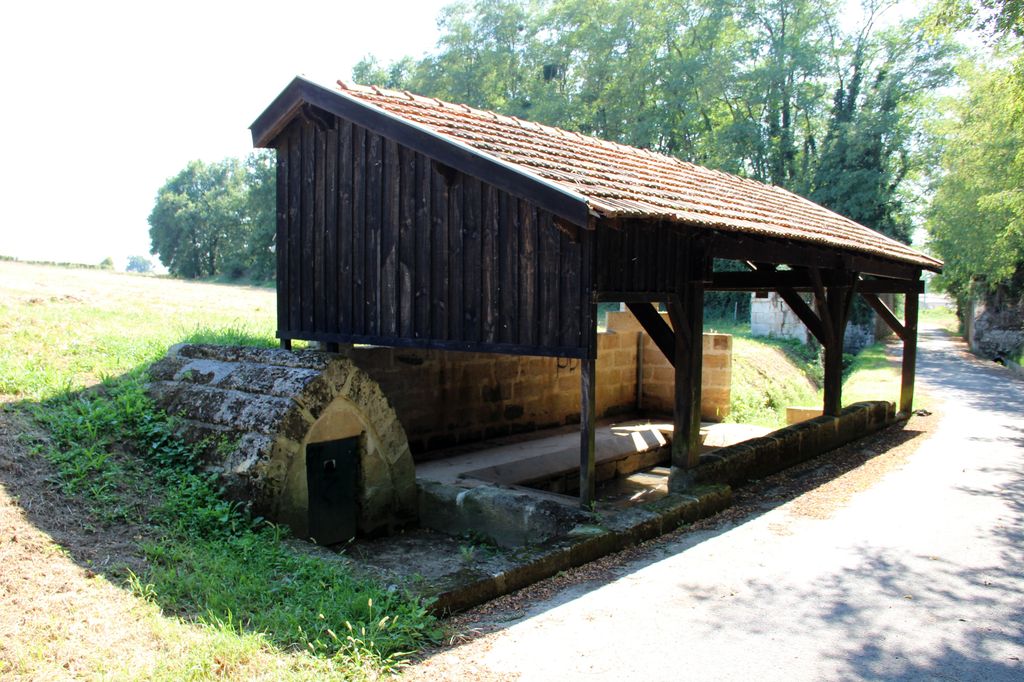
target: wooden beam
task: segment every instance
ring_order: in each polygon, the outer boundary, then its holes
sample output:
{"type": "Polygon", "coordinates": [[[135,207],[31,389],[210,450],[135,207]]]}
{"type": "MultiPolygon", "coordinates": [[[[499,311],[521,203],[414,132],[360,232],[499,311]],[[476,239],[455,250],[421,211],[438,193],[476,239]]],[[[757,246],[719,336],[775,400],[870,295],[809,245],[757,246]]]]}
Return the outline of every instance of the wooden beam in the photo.
{"type": "Polygon", "coordinates": [[[829,342],[824,347],[824,389],[823,414],[837,417],[841,408],[842,363],[845,329],[852,297],[850,287],[830,287],[826,292],[826,296],[822,311],[828,316],[829,342]]]}
{"type": "MultiPolygon", "coordinates": [[[[767,289],[790,288],[812,289],[812,281],[806,270],[777,270],[762,265],[754,272],[730,271],[713,272],[710,283],[706,286],[706,290],[725,291],[750,291],[767,289]]],[[[832,271],[826,271],[823,275],[823,280],[826,285],[848,284],[850,279],[843,274],[832,271]]]]}
{"type": "Polygon", "coordinates": [[[881,294],[886,293],[923,293],[923,280],[902,280],[872,278],[858,280],[857,286],[858,292],[865,293],[881,294]]]}
{"type": "Polygon", "coordinates": [[[826,334],[823,324],[820,319],[810,307],[797,292],[792,289],[784,288],[778,290],[779,295],[820,343],[825,346],[826,334]]]}
{"type": "Polygon", "coordinates": [[[820,271],[816,268],[808,268],[807,271],[811,279],[818,315],[821,320],[824,331],[825,337],[824,345],[833,345],[834,341],[833,333],[835,326],[828,303],[827,291],[824,285],[820,271]]]}
{"type": "MultiPolygon", "coordinates": [[[[800,292],[809,292],[815,290],[809,275],[805,269],[779,271],[763,264],[751,272],[735,271],[726,271],[714,272],[710,281],[705,288],[710,291],[744,291],[777,290],[784,287],[800,292]]],[[[902,293],[921,292],[923,283],[919,280],[901,280],[884,278],[857,279],[857,291],[867,293],[902,293]]],[[[825,271],[821,273],[822,283],[826,286],[850,285],[854,281],[846,271],[825,271]]],[[[748,267],[756,265],[747,261],[748,267]]]]}
{"type": "Polygon", "coordinates": [[[899,411],[909,416],[913,408],[918,328],[918,311],[919,299],[917,294],[906,294],[904,308],[904,327],[902,368],[901,387],[899,411]]]}
{"type": "Polygon", "coordinates": [[[596,387],[595,383],[596,375],[596,360],[592,358],[582,358],[580,362],[581,374],[581,432],[579,481],[580,485],[580,504],[583,509],[590,509],[593,505],[596,493],[595,464],[596,387]]]}
{"type": "MultiPolygon", "coordinates": [[[[671,365],[676,366],[676,344],[673,329],[664,320],[653,304],[644,302],[626,302],[626,307],[634,316],[655,344],[668,360],[671,365]]],[[[679,328],[672,324],[675,329],[679,328]]]]}
{"type": "Polygon", "coordinates": [[[890,257],[868,255],[826,245],[816,246],[810,243],[780,238],[762,237],[743,232],[712,231],[704,237],[714,258],[786,264],[793,266],[853,271],[905,280],[915,280],[920,278],[922,268],[937,271],[941,268],[938,264],[912,264],[890,257]]]}
{"type": "Polygon", "coordinates": [[[698,466],[700,453],[700,420],[703,329],[703,285],[700,281],[688,283],[678,299],[669,300],[668,306],[670,319],[674,330],[688,329],[688,335],[677,333],[675,337],[675,352],[676,356],[674,394],[673,435],[671,459],[672,470],[678,477],[681,473],[698,466]]]}
{"type": "Polygon", "coordinates": [[[885,303],[874,294],[861,291],[860,295],[883,321],[891,328],[901,340],[905,340],[906,336],[906,329],[903,325],[885,303]]]}
{"type": "Polygon", "coordinates": [[[497,353],[501,354],[549,357],[580,358],[594,355],[587,346],[552,346],[517,344],[428,339],[406,338],[398,336],[389,336],[319,332],[312,332],[295,328],[294,330],[278,330],[277,335],[282,341],[305,340],[406,348],[431,348],[440,350],[497,353]]]}

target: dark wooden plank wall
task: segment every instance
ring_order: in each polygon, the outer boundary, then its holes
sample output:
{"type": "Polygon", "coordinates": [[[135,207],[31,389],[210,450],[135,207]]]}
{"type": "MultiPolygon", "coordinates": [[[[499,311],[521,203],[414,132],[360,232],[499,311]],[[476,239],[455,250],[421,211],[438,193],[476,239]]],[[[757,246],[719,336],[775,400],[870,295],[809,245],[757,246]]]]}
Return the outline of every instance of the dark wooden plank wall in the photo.
{"type": "Polygon", "coordinates": [[[350,122],[338,119],[326,124],[300,116],[278,137],[278,334],[282,338],[581,357],[594,354],[585,331],[593,324],[588,300],[594,234],[581,230],[575,238],[558,229],[549,213],[484,181],[436,164],[427,157],[350,122]]]}
{"type": "Polygon", "coordinates": [[[595,277],[595,287],[603,299],[614,300],[614,295],[623,295],[623,300],[649,295],[652,300],[665,300],[664,296],[681,292],[685,286],[686,270],[684,266],[689,255],[691,237],[672,227],[655,223],[645,224],[638,221],[619,228],[599,223],[597,231],[597,256],[595,277]]]}

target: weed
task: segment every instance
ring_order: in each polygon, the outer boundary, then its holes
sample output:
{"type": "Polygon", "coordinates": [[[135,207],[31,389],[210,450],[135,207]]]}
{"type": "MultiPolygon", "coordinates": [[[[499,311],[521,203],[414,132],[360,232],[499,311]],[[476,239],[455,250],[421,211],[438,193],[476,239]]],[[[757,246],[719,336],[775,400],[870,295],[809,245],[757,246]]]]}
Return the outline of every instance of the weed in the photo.
{"type": "Polygon", "coordinates": [[[458,546],[461,558],[464,563],[472,563],[475,557],[476,551],[476,545],[468,544],[458,546]]]}

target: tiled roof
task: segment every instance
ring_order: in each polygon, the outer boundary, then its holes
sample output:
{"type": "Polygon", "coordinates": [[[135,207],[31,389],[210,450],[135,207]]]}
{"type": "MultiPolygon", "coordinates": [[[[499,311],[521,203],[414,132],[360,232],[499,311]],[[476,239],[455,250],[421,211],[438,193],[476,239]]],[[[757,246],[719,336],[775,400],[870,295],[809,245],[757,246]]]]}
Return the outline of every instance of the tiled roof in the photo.
{"type": "Polygon", "coordinates": [[[604,217],[667,219],[726,231],[743,232],[846,249],[932,269],[941,268],[941,262],[784,189],[689,163],[669,156],[478,109],[402,92],[338,82],[344,93],[522,169],[584,197],[592,210],[604,217]]]}

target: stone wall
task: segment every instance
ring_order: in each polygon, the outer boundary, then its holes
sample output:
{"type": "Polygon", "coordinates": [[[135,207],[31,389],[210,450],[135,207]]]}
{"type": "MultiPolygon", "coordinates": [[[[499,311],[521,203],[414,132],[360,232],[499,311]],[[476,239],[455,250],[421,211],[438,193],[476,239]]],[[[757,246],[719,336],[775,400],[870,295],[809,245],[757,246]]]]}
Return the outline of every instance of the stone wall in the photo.
{"type": "Polygon", "coordinates": [[[254,512],[289,526],[298,537],[308,535],[308,496],[305,451],[309,443],[360,436],[357,527],[364,535],[384,532],[416,521],[416,495],[414,465],[401,423],[375,381],[348,359],[313,351],[291,351],[215,345],[183,345],[172,348],[165,358],[151,366],[149,392],[160,407],[175,416],[181,438],[202,445],[208,470],[218,474],[229,498],[251,503],[254,512]]]}
{"type": "Polygon", "coordinates": [[[894,404],[886,401],[868,401],[853,404],[841,410],[839,416],[819,416],[778,430],[761,437],[713,450],[701,455],[699,466],[687,473],[689,485],[721,484],[739,485],[761,478],[817,456],[881,429],[897,421],[894,404]]]}
{"type": "MultiPolygon", "coordinates": [[[[341,352],[380,384],[403,424],[414,456],[423,457],[424,453],[494,437],[579,422],[580,412],[580,369],[578,360],[497,354],[372,347],[343,347],[341,352]]],[[[599,418],[638,414],[637,375],[638,347],[642,346],[643,368],[639,406],[645,414],[671,414],[674,370],[629,312],[609,313],[607,331],[598,335],[597,385],[596,407],[599,418]]],[[[718,334],[704,336],[704,358],[702,418],[719,422],[728,414],[731,374],[731,336],[718,334]]]]}
{"type": "MultiPolygon", "coordinates": [[[[761,336],[798,339],[801,343],[808,343],[808,330],[784,300],[776,292],[771,292],[764,298],[759,298],[755,295],[751,294],[751,333],[755,336],[761,336]]],[[[805,301],[809,298],[805,295],[805,301]]]]}

